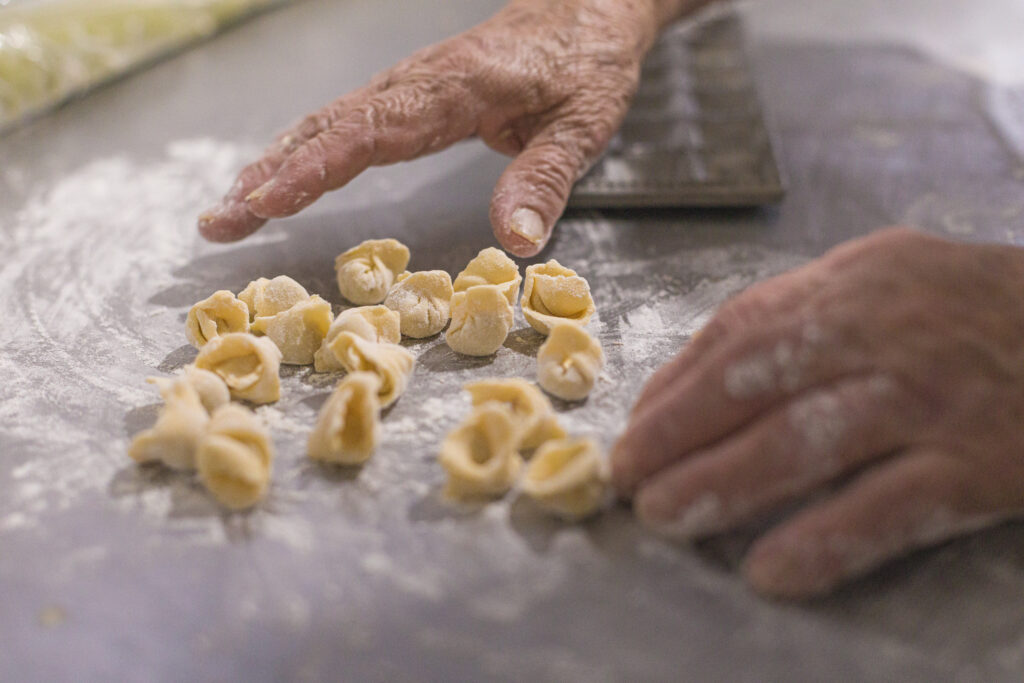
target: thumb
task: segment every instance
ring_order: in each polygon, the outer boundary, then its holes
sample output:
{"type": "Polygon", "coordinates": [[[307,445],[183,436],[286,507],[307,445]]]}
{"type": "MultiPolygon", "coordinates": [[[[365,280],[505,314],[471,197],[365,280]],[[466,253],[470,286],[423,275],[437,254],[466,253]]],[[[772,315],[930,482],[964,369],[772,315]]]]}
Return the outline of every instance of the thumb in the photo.
{"type": "Polygon", "coordinates": [[[553,124],[533,138],[504,171],[495,188],[490,206],[490,218],[495,236],[506,250],[519,257],[531,257],[540,252],[550,239],[555,223],[564,211],[573,186],[605,148],[619,123],[619,116],[612,115],[599,125],[584,125],[565,121],[553,124]]]}

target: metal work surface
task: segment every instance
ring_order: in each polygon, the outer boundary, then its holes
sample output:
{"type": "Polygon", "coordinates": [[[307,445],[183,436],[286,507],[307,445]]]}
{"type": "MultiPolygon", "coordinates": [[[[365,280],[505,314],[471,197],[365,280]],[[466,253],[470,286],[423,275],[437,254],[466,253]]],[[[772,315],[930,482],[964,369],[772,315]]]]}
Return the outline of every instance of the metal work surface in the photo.
{"type": "MultiPolygon", "coordinates": [[[[456,273],[479,248],[492,244],[486,204],[504,161],[475,142],[411,164],[373,170],[296,218],[269,225],[248,241],[226,246],[207,245],[195,233],[195,216],[229,186],[234,172],[278,129],[416,49],[482,20],[498,2],[424,1],[412,17],[406,3],[389,0],[310,0],[265,17],[0,139],[0,678],[6,680],[669,680],[1020,681],[1024,661],[1024,527],[1010,525],[907,558],[825,600],[799,606],[765,602],[742,585],[735,566],[748,539],[743,533],[690,547],[648,536],[622,508],[582,526],[560,525],[512,499],[477,508],[453,508],[440,501],[436,445],[469,407],[458,386],[472,377],[533,374],[538,337],[521,322],[494,359],[457,359],[438,338],[408,345],[419,360],[410,390],[384,418],[384,446],[362,470],[341,472],[309,464],[302,453],[307,431],[333,380],[299,369],[285,371],[283,401],[261,410],[279,449],[270,497],[250,515],[225,515],[189,477],[134,466],[125,455],[128,439],[155,418],[157,398],[143,378],[179,368],[195,355],[183,338],[186,308],[218,288],[238,290],[255,277],[286,273],[338,305],[331,260],[340,250],[368,237],[399,237],[413,250],[412,269],[443,268],[456,273]]],[[[587,403],[557,406],[569,430],[612,441],[644,379],[676,351],[721,301],[750,283],[815,257],[832,245],[886,224],[906,222],[958,238],[1024,243],[1024,131],[1021,88],[959,71],[956,59],[876,43],[869,34],[808,40],[798,30],[806,2],[767,0],[749,9],[759,87],[780,133],[779,155],[789,175],[790,191],[780,207],[765,210],[577,213],[566,218],[546,253],[590,278],[599,312],[593,325],[610,357],[605,376],[587,403]]],[[[986,38],[968,32],[972,22],[951,21],[944,29],[957,45],[986,38]]],[[[986,14],[1012,7],[1010,0],[971,4],[986,14]]],[[[932,0],[906,0],[932,20],[932,0]]]]}

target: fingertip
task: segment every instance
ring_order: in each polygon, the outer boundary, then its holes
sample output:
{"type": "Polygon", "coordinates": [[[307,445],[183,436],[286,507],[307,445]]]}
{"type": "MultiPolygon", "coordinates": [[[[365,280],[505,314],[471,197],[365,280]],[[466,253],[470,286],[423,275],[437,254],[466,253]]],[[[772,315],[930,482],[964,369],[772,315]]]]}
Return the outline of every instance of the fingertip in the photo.
{"type": "Polygon", "coordinates": [[[543,250],[549,241],[552,231],[552,226],[547,225],[541,215],[535,210],[521,206],[508,214],[498,210],[492,212],[492,222],[495,235],[501,245],[509,252],[518,257],[527,258],[535,256],[543,250]]]}
{"type": "Polygon", "coordinates": [[[244,204],[235,202],[217,206],[200,214],[197,223],[199,233],[208,241],[218,243],[234,242],[245,237],[259,229],[266,221],[248,211],[244,204]]]}
{"type": "Polygon", "coordinates": [[[744,560],[741,569],[744,578],[755,591],[767,597],[786,599],[806,599],[822,595],[830,591],[836,583],[826,566],[827,558],[811,540],[788,538],[771,534],[754,544],[744,560]]]}
{"type": "Polygon", "coordinates": [[[633,496],[635,485],[634,478],[633,457],[624,435],[613,447],[610,457],[611,484],[621,498],[628,499],[633,496]]]}

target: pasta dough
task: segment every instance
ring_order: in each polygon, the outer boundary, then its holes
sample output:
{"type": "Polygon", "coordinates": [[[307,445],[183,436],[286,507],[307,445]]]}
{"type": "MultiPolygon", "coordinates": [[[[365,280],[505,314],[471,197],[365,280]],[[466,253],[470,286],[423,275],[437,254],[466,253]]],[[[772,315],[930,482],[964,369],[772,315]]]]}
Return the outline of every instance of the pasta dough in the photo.
{"type": "Polygon", "coordinates": [[[196,463],[200,480],[215,498],[226,507],[237,510],[251,507],[264,497],[269,484],[273,454],[273,449],[269,434],[251,411],[237,404],[229,404],[218,409],[210,420],[205,434],[200,442],[196,456],[196,463]]]}
{"type": "Polygon", "coordinates": [[[217,375],[209,371],[197,368],[193,365],[187,365],[180,376],[173,378],[150,377],[146,380],[156,386],[166,402],[174,392],[173,388],[176,383],[183,382],[190,384],[197,394],[201,403],[208,413],[213,413],[217,408],[230,402],[230,393],[224,381],[217,375]]]}
{"type": "Polygon", "coordinates": [[[581,519],[597,511],[607,496],[608,480],[607,467],[594,440],[574,438],[549,441],[539,449],[525,471],[520,486],[521,492],[535,501],[538,505],[557,516],[570,520],[581,519]]]}
{"type": "Polygon", "coordinates": [[[509,410],[517,427],[516,446],[517,450],[530,450],[536,448],[548,440],[562,438],[566,435],[564,430],[559,424],[549,400],[534,385],[518,378],[480,380],[466,384],[463,388],[470,394],[472,405],[478,407],[494,402],[502,405],[509,410]]]}
{"type": "Polygon", "coordinates": [[[441,446],[439,460],[448,475],[445,496],[456,499],[500,496],[511,488],[522,466],[522,460],[516,451],[515,444],[518,431],[511,413],[506,407],[496,403],[491,403],[475,409],[466,420],[447,435],[441,446]]]}
{"type": "Polygon", "coordinates": [[[301,285],[290,277],[282,275],[272,279],[260,278],[251,282],[239,293],[238,298],[247,304],[251,321],[258,317],[274,316],[291,308],[298,303],[309,298],[307,290],[301,285]]]}
{"type": "Polygon", "coordinates": [[[341,254],[336,258],[335,265],[339,290],[346,299],[357,305],[379,304],[384,300],[389,290],[396,280],[396,276],[404,271],[410,259],[409,249],[395,239],[382,239],[380,240],[367,240],[341,254]]]}
{"type": "Polygon", "coordinates": [[[445,337],[446,341],[450,348],[458,353],[474,356],[485,356],[493,354],[501,347],[508,335],[514,320],[513,309],[499,285],[479,285],[454,294],[451,300],[451,323],[445,337]]]}
{"type": "Polygon", "coordinates": [[[358,465],[369,459],[377,445],[380,431],[379,416],[381,407],[378,397],[380,379],[372,373],[356,372],[345,377],[338,385],[321,410],[308,442],[308,454],[310,458],[330,463],[348,465],[358,465]]]}
{"type": "Polygon", "coordinates": [[[423,338],[432,336],[442,331],[449,321],[450,315],[450,301],[454,292],[452,282],[448,273],[442,270],[433,270],[401,275],[399,280],[389,291],[384,301],[384,306],[399,313],[401,334],[414,338],[423,338]]]}
{"type": "Polygon", "coordinates": [[[138,434],[131,442],[128,453],[131,458],[140,463],[161,462],[172,469],[189,470],[194,468],[197,447],[210,419],[194,387],[186,381],[172,381],[165,387],[160,388],[166,403],[162,408],[153,427],[138,434]]]}
{"type": "Polygon", "coordinates": [[[538,382],[541,387],[553,395],[568,401],[581,400],[587,397],[595,384],[596,378],[604,365],[604,356],[599,342],[580,326],[573,323],[558,321],[551,326],[549,336],[539,349],[537,358],[538,368],[538,382]]]}
{"type": "Polygon", "coordinates": [[[254,333],[264,334],[275,343],[282,354],[281,363],[296,365],[307,365],[314,362],[314,355],[321,345],[332,323],[333,317],[330,304],[319,296],[314,295],[297,303],[285,311],[269,316],[261,316],[256,318],[251,328],[254,333]]]}
{"type": "Polygon", "coordinates": [[[258,338],[250,334],[233,333],[216,338],[203,347],[195,361],[196,367],[215,373],[226,383],[232,397],[257,403],[269,403],[280,399],[279,367],[282,353],[270,338],[258,338]]]}
{"type": "Polygon", "coordinates": [[[544,264],[537,264],[527,267],[521,305],[525,319],[534,329],[543,334],[548,334],[551,325],[561,319],[583,325],[589,321],[595,310],[588,282],[573,270],[565,267],[553,259],[544,264]]]}
{"type": "Polygon", "coordinates": [[[481,285],[498,285],[507,298],[510,305],[514,306],[519,293],[519,289],[522,279],[517,265],[505,252],[493,247],[489,247],[482,250],[469,262],[464,270],[458,274],[453,285],[455,292],[465,291],[471,287],[481,285]]]}
{"type": "Polygon", "coordinates": [[[397,345],[371,342],[350,332],[340,332],[330,344],[330,349],[344,369],[348,372],[366,371],[374,374],[381,380],[378,393],[382,408],[394,403],[405,390],[414,367],[415,361],[411,353],[397,345]]]}
{"type": "Polygon", "coordinates": [[[206,299],[193,305],[187,314],[186,325],[186,335],[189,342],[199,350],[210,340],[218,336],[233,332],[247,332],[249,328],[249,310],[246,304],[238,299],[228,290],[219,290],[206,299]]]}
{"type": "Polygon", "coordinates": [[[399,344],[401,338],[399,313],[381,305],[350,308],[339,314],[330,327],[319,349],[314,355],[314,367],[317,372],[331,372],[344,370],[329,347],[340,332],[351,332],[369,341],[383,343],[399,344]]]}

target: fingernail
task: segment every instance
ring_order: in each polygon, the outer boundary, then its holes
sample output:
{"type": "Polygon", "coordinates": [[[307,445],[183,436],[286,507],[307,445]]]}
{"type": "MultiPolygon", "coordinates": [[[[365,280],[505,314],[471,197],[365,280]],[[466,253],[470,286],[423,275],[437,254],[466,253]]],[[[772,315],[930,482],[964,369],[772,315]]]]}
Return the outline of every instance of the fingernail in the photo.
{"type": "Polygon", "coordinates": [[[276,181],[272,179],[254,190],[246,196],[245,201],[248,203],[261,200],[268,192],[272,190],[275,182],[276,181]]]}
{"type": "Polygon", "coordinates": [[[512,213],[509,223],[509,230],[534,244],[539,244],[545,239],[545,230],[543,221],[537,212],[527,208],[521,208],[512,213]]]}
{"type": "Polygon", "coordinates": [[[819,593],[828,588],[827,575],[822,564],[822,557],[814,548],[805,544],[777,542],[774,541],[756,545],[744,561],[743,572],[748,582],[758,591],[765,594],[782,597],[805,597],[819,593]]]}
{"type": "Polygon", "coordinates": [[[706,493],[680,509],[676,502],[662,494],[657,494],[656,502],[646,504],[654,507],[641,516],[657,533],[678,540],[694,540],[724,531],[727,527],[727,518],[720,498],[712,493],[706,493]]]}

